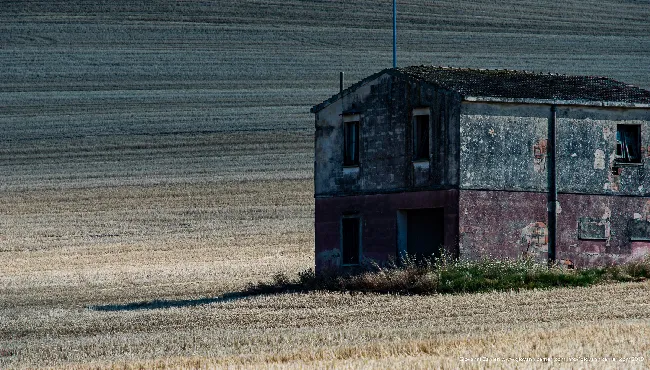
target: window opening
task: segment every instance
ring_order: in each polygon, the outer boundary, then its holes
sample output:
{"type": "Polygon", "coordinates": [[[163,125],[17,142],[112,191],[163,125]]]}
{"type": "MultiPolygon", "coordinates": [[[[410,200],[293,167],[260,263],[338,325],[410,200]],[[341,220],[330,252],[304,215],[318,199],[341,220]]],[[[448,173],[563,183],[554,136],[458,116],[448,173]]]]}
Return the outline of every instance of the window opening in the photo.
{"type": "Polygon", "coordinates": [[[342,265],[355,265],[359,264],[361,239],[360,227],[361,225],[359,216],[344,216],[342,219],[342,243],[341,247],[342,251],[342,265]]]}
{"type": "Polygon", "coordinates": [[[359,166],[359,122],[357,121],[344,122],[344,166],[359,166]]]}
{"type": "Polygon", "coordinates": [[[640,125],[621,125],[617,125],[616,140],[616,162],[621,163],[641,163],[640,142],[640,125]]]}
{"type": "Polygon", "coordinates": [[[430,157],[429,152],[429,115],[416,115],[414,121],[414,147],[413,160],[429,160],[430,157]]]}

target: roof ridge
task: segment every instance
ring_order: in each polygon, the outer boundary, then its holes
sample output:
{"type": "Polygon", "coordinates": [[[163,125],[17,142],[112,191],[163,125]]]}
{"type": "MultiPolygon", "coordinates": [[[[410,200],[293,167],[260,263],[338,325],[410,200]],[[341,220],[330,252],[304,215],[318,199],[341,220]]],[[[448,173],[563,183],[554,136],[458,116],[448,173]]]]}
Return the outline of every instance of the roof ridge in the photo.
{"type": "Polygon", "coordinates": [[[535,75],[548,75],[553,76],[576,77],[602,77],[608,79],[612,79],[606,76],[588,75],[574,75],[562,73],[554,72],[550,72],[536,71],[521,69],[497,68],[483,68],[461,67],[450,66],[436,65],[431,65],[421,64],[419,65],[414,65],[410,66],[393,68],[395,70],[404,71],[410,68],[429,68],[447,70],[465,71],[498,72],[512,72],[535,75]]]}
{"type": "Polygon", "coordinates": [[[623,106],[650,106],[650,91],[635,85],[622,82],[606,76],[590,75],[577,75],[510,69],[498,69],[424,65],[415,65],[395,68],[387,68],[356,83],[322,103],[313,107],[311,112],[316,112],[338,99],[345,96],[359,87],[383,74],[390,74],[394,77],[427,83],[441,89],[458,94],[461,99],[489,98],[495,101],[506,101],[571,102],[582,104],[601,105],[605,104],[623,106]]]}

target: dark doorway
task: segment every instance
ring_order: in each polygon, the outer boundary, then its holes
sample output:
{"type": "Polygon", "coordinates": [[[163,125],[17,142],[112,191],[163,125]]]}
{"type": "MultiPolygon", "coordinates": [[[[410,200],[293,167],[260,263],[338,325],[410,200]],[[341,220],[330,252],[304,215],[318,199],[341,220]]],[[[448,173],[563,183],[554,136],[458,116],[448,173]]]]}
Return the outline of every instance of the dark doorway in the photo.
{"type": "Polygon", "coordinates": [[[351,215],[353,216],[344,216],[342,219],[342,243],[341,247],[342,261],[342,265],[355,265],[359,264],[360,256],[360,246],[361,242],[360,231],[360,218],[357,216],[351,215]]]}
{"type": "Polygon", "coordinates": [[[441,252],[441,248],[444,243],[444,208],[429,208],[427,209],[415,209],[398,211],[398,252],[401,257],[406,253],[411,258],[421,261],[428,258],[436,257],[440,257],[441,252]]]}

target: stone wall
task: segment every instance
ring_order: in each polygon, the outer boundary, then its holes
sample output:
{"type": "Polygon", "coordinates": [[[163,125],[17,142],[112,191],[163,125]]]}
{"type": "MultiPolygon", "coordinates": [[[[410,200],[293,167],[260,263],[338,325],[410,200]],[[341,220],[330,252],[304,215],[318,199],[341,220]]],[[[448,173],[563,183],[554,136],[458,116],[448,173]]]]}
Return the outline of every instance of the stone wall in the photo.
{"type": "Polygon", "coordinates": [[[456,246],[458,242],[458,190],[439,190],[432,191],[404,192],[400,193],[317,198],[315,204],[315,247],[316,267],[317,271],[327,267],[339,267],[341,260],[341,215],[346,214],[356,214],[361,218],[362,228],[361,233],[363,258],[361,263],[372,261],[380,263],[397,258],[397,215],[399,210],[430,208],[444,208],[444,242],[447,254],[456,255],[456,246]]]}
{"type": "Polygon", "coordinates": [[[315,150],[315,193],[316,197],[337,195],[368,194],[400,190],[404,191],[449,188],[457,186],[458,172],[458,130],[459,98],[454,94],[448,93],[425,84],[411,83],[385,73],[351,91],[346,91],[342,97],[316,113],[315,150]],[[430,125],[430,162],[414,164],[412,160],[412,113],[414,109],[429,107],[431,112],[430,125]],[[344,137],[343,116],[347,112],[359,113],[360,120],[359,168],[343,168],[344,137]]]}

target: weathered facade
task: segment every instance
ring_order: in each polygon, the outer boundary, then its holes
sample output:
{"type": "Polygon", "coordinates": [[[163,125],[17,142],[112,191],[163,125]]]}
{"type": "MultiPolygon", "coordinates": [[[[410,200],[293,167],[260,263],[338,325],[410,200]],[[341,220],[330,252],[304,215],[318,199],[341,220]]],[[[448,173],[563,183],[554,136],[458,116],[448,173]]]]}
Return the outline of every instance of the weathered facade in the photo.
{"type": "Polygon", "coordinates": [[[438,255],[443,248],[450,255],[471,259],[487,255],[514,258],[525,255],[542,260],[550,258],[568,261],[578,266],[627,261],[650,253],[650,158],[650,104],[650,92],[603,77],[571,76],[500,70],[477,70],[422,66],[399,69],[388,69],[367,78],[311,109],[315,116],[316,267],[355,265],[369,259],[380,262],[406,253],[418,256],[438,255]]]}

